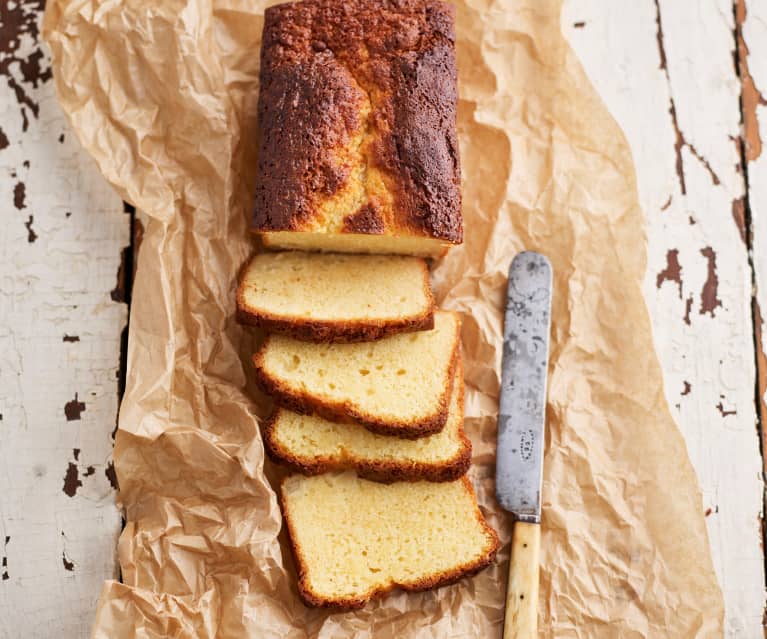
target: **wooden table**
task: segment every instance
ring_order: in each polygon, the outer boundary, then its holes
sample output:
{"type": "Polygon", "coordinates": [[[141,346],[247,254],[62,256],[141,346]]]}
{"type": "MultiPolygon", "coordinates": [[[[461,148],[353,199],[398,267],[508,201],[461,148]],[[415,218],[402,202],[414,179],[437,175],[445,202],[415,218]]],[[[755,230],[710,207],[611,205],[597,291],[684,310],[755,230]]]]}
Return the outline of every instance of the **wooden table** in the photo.
{"type": "MultiPolygon", "coordinates": [[[[767,3],[754,0],[683,2],[676,0],[567,0],[561,25],[592,81],[623,128],[633,150],[642,205],[646,214],[649,256],[645,287],[668,396],[701,482],[714,562],[725,597],[727,637],[764,638],[765,581],[762,512],[764,499],[761,416],[766,416],[767,359],[762,344],[767,335],[759,308],[767,309],[767,153],[762,157],[762,136],[767,134],[767,76],[767,3]]],[[[47,52],[39,43],[41,0],[0,2],[0,310],[0,638],[87,637],[102,580],[118,576],[114,545],[121,526],[110,459],[122,374],[132,263],[138,225],[75,141],[55,101],[47,52]]]]}

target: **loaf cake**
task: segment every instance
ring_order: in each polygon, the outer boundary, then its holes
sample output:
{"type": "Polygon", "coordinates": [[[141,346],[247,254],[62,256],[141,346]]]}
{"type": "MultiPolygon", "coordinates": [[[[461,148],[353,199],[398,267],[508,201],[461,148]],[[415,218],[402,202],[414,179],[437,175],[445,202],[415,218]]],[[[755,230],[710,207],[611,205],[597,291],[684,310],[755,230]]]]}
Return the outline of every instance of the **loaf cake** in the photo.
{"type": "Polygon", "coordinates": [[[237,295],[237,317],[240,322],[287,334],[302,340],[328,342],[370,341],[401,332],[433,329],[434,301],[431,290],[427,265],[421,258],[394,256],[327,254],[291,251],[257,254],[243,272],[237,295]]]}
{"type": "Polygon", "coordinates": [[[332,421],[356,421],[374,432],[408,438],[422,437],[441,431],[446,422],[453,376],[458,356],[460,323],[457,315],[451,312],[435,311],[433,330],[396,335],[373,342],[342,344],[325,344],[304,342],[279,334],[270,334],[254,357],[256,379],[263,390],[272,396],[278,405],[300,413],[315,413],[332,421]]]}
{"type": "Polygon", "coordinates": [[[397,587],[411,591],[426,590],[450,583],[480,570],[492,561],[498,546],[498,537],[485,521],[478,507],[471,484],[466,477],[450,482],[400,482],[384,484],[361,479],[348,472],[313,476],[294,475],[287,478],[281,486],[282,507],[299,576],[299,592],[308,605],[350,610],[362,607],[368,601],[397,587]]]}
{"type": "Polygon", "coordinates": [[[350,469],[362,477],[379,481],[452,481],[465,474],[470,465],[471,445],[463,430],[463,376],[460,360],[454,378],[446,425],[441,432],[427,437],[411,440],[374,434],[356,424],[341,424],[328,421],[314,415],[302,415],[277,407],[263,429],[267,451],[272,459],[305,474],[317,474],[322,472],[350,469]]]}
{"type": "Polygon", "coordinates": [[[453,8],[438,0],[311,0],[272,6],[266,10],[262,44],[258,114],[260,133],[253,220],[253,227],[268,247],[349,252],[404,253],[425,256],[439,255],[462,240],[459,152],[456,134],[457,81],[453,8]]]}

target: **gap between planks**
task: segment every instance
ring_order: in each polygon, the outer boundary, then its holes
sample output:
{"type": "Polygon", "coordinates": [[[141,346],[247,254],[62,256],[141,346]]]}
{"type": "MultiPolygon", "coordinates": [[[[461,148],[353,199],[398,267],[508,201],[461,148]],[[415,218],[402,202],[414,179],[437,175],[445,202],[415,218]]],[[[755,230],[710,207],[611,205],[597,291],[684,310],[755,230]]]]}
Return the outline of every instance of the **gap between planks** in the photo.
{"type": "MultiPolygon", "coordinates": [[[[767,389],[767,359],[762,338],[763,319],[757,295],[758,287],[757,274],[754,256],[753,227],[753,215],[750,195],[749,162],[762,151],[757,119],[755,98],[763,99],[756,89],[748,67],[748,51],[743,34],[743,24],[746,18],[746,0],[733,0],[734,30],[734,56],[735,72],[740,82],[740,96],[739,103],[741,120],[740,149],[740,163],[745,189],[742,205],[742,219],[738,220],[746,247],[751,279],[751,313],[756,375],[754,393],[754,398],[757,418],[756,427],[759,435],[760,451],[763,463],[763,483],[767,472],[767,459],[765,455],[767,436],[765,429],[765,418],[767,418],[767,405],[764,400],[767,389]],[[758,146],[751,143],[754,139],[759,141],[758,146]]],[[[765,525],[764,510],[767,506],[767,485],[763,484],[763,510],[761,519],[762,547],[767,549],[767,529],[765,525]]],[[[765,602],[763,626],[767,637],[767,602],[765,602]]],[[[767,552],[764,556],[765,578],[765,589],[767,589],[767,552]]]]}
{"type": "Polygon", "coordinates": [[[126,386],[127,374],[127,362],[130,316],[132,300],[132,291],[136,273],[138,252],[144,232],[143,224],[137,217],[135,207],[124,200],[123,204],[125,213],[129,216],[129,244],[122,249],[121,260],[117,286],[112,293],[112,300],[127,304],[127,321],[121,335],[119,359],[118,396],[118,410],[115,423],[115,435],[119,422],[119,414],[126,386]]]}

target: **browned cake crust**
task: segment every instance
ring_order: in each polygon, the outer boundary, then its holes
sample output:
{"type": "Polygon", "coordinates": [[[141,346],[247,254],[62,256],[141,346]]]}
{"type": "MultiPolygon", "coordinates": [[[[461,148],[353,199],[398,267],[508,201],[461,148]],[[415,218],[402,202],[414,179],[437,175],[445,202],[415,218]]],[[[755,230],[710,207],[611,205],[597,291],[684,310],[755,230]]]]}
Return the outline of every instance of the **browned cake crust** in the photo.
{"type": "Polygon", "coordinates": [[[457,334],[453,347],[452,356],[444,391],[439,403],[439,409],[433,414],[415,422],[385,421],[378,416],[359,411],[348,402],[338,402],[325,397],[317,396],[291,388],[280,381],[271,377],[265,369],[261,358],[270,337],[267,337],[261,348],[253,357],[255,369],[255,380],[260,388],[274,399],[276,404],[300,414],[316,414],[330,421],[343,422],[357,422],[372,432],[409,439],[415,439],[439,432],[445,425],[447,418],[453,379],[459,357],[460,338],[457,334]]]}
{"type": "Polygon", "coordinates": [[[273,426],[279,407],[274,412],[264,426],[264,436],[266,452],[272,460],[302,474],[313,475],[334,471],[354,470],[359,477],[384,483],[399,481],[420,481],[443,482],[453,481],[466,474],[470,466],[472,447],[463,430],[460,430],[461,448],[454,458],[440,464],[430,464],[422,462],[398,462],[387,460],[369,460],[352,458],[341,461],[325,456],[317,456],[311,459],[299,458],[281,446],[273,437],[273,426]]]}
{"type": "Polygon", "coordinates": [[[377,321],[366,319],[329,321],[319,321],[296,316],[279,316],[262,309],[254,308],[245,302],[245,278],[241,281],[237,291],[237,305],[236,318],[239,323],[260,327],[269,332],[283,333],[299,340],[320,343],[344,343],[373,341],[400,333],[430,330],[434,328],[434,311],[435,303],[429,280],[428,268],[425,261],[422,265],[423,271],[423,285],[426,297],[430,302],[429,307],[422,314],[405,317],[392,318],[384,321],[377,321]]]}
{"type": "Polygon", "coordinates": [[[277,5],[266,9],[261,59],[261,87],[258,106],[260,136],[253,224],[255,231],[297,231],[318,229],[322,232],[422,236],[460,244],[463,234],[460,206],[460,171],[456,130],[457,84],[453,7],[437,0],[315,0],[277,5]],[[325,204],[342,201],[344,219],[331,230],[326,228],[325,204]],[[355,180],[363,182],[362,192],[344,199],[355,180]]]}
{"type": "MultiPolygon", "coordinates": [[[[299,457],[283,447],[274,437],[274,425],[282,409],[276,406],[263,427],[263,435],[267,453],[272,460],[305,475],[314,475],[332,471],[354,470],[358,476],[369,480],[387,483],[398,481],[421,481],[444,482],[453,481],[466,474],[471,463],[472,445],[461,426],[458,435],[461,445],[455,456],[451,459],[436,463],[417,462],[411,461],[375,460],[363,459],[350,456],[340,460],[325,456],[316,456],[310,459],[299,457]]],[[[458,407],[462,417],[464,412],[464,403],[463,380],[453,392],[458,392],[458,407]]],[[[456,374],[461,375],[460,368],[456,374]]]]}
{"type": "Polygon", "coordinates": [[[359,321],[333,321],[323,322],[304,319],[296,320],[274,316],[261,312],[255,313],[238,306],[236,317],[239,323],[260,327],[269,332],[283,333],[299,340],[320,343],[348,343],[373,341],[400,333],[430,330],[434,327],[433,312],[424,312],[422,315],[383,322],[359,321]]]}
{"type": "MultiPolygon", "coordinates": [[[[306,566],[300,545],[296,543],[289,511],[286,507],[284,495],[281,489],[280,496],[282,510],[287,527],[290,544],[295,561],[298,577],[298,587],[300,596],[307,606],[328,608],[338,611],[348,611],[363,608],[370,600],[379,598],[397,588],[411,592],[429,590],[454,583],[465,577],[471,576],[479,572],[493,561],[499,546],[499,539],[496,532],[488,525],[477,506],[475,508],[475,515],[483,528],[493,540],[493,544],[484,555],[473,562],[455,567],[451,570],[435,574],[407,583],[394,583],[387,587],[373,590],[360,597],[340,599],[329,599],[314,593],[309,586],[306,575],[306,566]]],[[[476,497],[470,481],[465,475],[461,480],[472,495],[476,504],[476,497]]]]}

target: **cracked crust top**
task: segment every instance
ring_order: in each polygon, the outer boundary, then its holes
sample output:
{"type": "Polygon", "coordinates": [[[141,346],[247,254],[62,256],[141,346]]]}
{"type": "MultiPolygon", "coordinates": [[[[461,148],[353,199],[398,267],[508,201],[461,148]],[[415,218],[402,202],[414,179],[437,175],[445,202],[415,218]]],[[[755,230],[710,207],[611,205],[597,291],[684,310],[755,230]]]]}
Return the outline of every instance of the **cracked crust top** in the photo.
{"type": "Polygon", "coordinates": [[[253,224],[256,231],[304,231],[428,237],[459,244],[463,234],[460,207],[460,173],[456,132],[457,78],[454,44],[453,7],[434,0],[386,0],[376,4],[359,0],[315,0],[277,5],[266,10],[262,51],[261,84],[258,112],[261,133],[253,224]]]}

